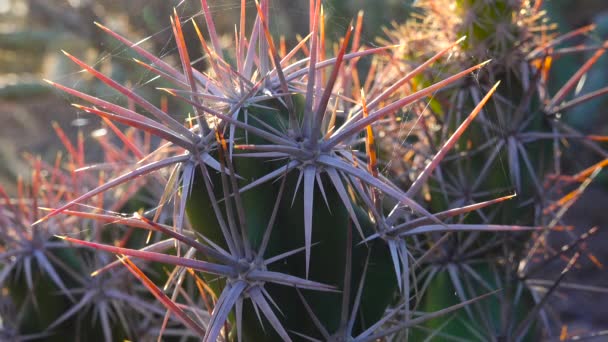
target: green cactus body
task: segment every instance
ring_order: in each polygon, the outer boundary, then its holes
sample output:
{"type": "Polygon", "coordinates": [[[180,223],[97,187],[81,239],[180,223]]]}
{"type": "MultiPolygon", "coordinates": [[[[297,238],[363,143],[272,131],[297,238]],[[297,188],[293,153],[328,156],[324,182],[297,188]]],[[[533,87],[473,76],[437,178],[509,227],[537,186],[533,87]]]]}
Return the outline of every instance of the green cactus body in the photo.
{"type": "MultiPolygon", "coordinates": [[[[85,341],[106,341],[99,318],[95,316],[93,307],[86,306],[78,313],[72,316],[51,330],[47,330],[57,319],[68,312],[80,299],[79,294],[73,294],[75,302],[62,292],[51,277],[42,270],[38,270],[38,263],[33,262],[33,289],[28,289],[25,272],[19,273],[7,282],[9,293],[16,306],[21,308],[22,317],[20,321],[19,332],[23,334],[41,333],[45,334],[44,341],[54,342],[85,341]]],[[[59,248],[45,252],[50,253],[55,260],[59,260],[73,272],[77,273],[84,277],[88,277],[80,262],[85,255],[92,252],[65,248],[59,248]]],[[[57,274],[68,289],[78,288],[77,282],[63,269],[55,267],[57,274]]],[[[114,321],[110,323],[113,338],[120,340],[129,338],[119,321],[114,321]]],[[[52,238],[56,242],[60,240],[52,238]]]]}
{"type": "MultiPolygon", "coordinates": [[[[73,304],[70,298],[55,284],[53,279],[41,269],[37,262],[32,260],[33,288],[28,288],[25,272],[17,273],[15,277],[7,282],[7,288],[14,303],[23,310],[18,332],[26,334],[47,332],[47,328],[59,317],[68,311],[73,304]]],[[[89,341],[103,341],[100,324],[85,324],[86,328],[73,319],[64,322],[52,331],[48,331],[49,335],[45,337],[45,341],[55,342],[66,341],[74,341],[77,335],[89,341]],[[78,331],[73,330],[78,326],[84,327],[78,331]]],[[[52,254],[53,258],[60,260],[74,271],[81,272],[78,261],[79,255],[77,250],[60,248],[44,252],[52,254]]],[[[63,269],[55,268],[57,274],[68,288],[74,287],[75,282],[63,269]]],[[[92,322],[92,316],[85,315],[80,317],[84,322],[92,322]]],[[[117,325],[115,331],[119,337],[124,335],[118,335],[120,329],[117,325]]],[[[53,238],[56,242],[58,239],[53,238]]]]}
{"type": "MultiPolygon", "coordinates": [[[[501,290],[491,297],[473,305],[470,310],[461,310],[449,316],[431,320],[425,323],[422,328],[412,330],[412,340],[423,340],[433,335],[433,341],[450,341],[454,338],[472,341],[485,341],[489,340],[510,341],[516,339],[513,335],[518,323],[523,321],[535,304],[529,289],[522,283],[502,278],[497,273],[497,266],[481,262],[470,265],[475,273],[481,276],[480,280],[470,276],[456,263],[440,268],[429,283],[427,292],[417,309],[424,312],[431,312],[436,311],[493,290],[501,290]],[[460,298],[458,291],[453,282],[448,267],[456,268],[460,283],[464,285],[464,292],[467,298],[460,298]],[[504,288],[495,284],[499,278],[506,284],[504,288]]],[[[541,330],[534,326],[519,340],[527,342],[542,340],[541,330]]]]}
{"type": "MultiPolygon", "coordinates": [[[[382,315],[392,300],[397,286],[388,249],[378,240],[358,246],[361,238],[339,196],[327,176],[321,174],[326,200],[317,187],[314,194],[314,211],[312,229],[313,244],[311,254],[309,279],[343,289],[346,269],[346,245],[348,229],[352,229],[352,249],[351,302],[355,298],[368,252],[370,251],[368,270],[357,322],[353,333],[376,322],[382,315]]],[[[298,188],[298,172],[292,170],[286,177],[284,191],[267,251],[266,257],[301,248],[305,245],[304,235],[303,191],[298,188]]],[[[281,181],[263,184],[242,194],[242,199],[247,221],[248,236],[253,248],[258,246],[267,227],[278,193],[281,181]]],[[[192,192],[187,203],[187,212],[194,228],[222,247],[227,247],[201,178],[201,173],[197,171],[192,192]]],[[[296,289],[268,283],[265,287],[280,308],[286,327],[296,332],[310,336],[318,336],[319,332],[308,317],[296,289]]],[[[328,331],[337,333],[340,327],[342,293],[321,293],[316,291],[302,290],[302,295],[328,331]]],[[[240,185],[244,185],[285,164],[280,161],[268,161],[250,158],[239,158],[236,154],[233,159],[236,174],[244,178],[240,185]]],[[[263,329],[251,304],[245,303],[243,324],[245,340],[273,340],[281,340],[268,325],[263,329]]],[[[270,270],[306,278],[304,253],[301,252],[270,266],[270,270]]],[[[254,109],[247,114],[254,115],[260,120],[278,129],[284,124],[285,113],[280,110],[274,111],[254,109]]],[[[373,233],[373,223],[367,215],[352,202],[365,235],[373,233]]],[[[210,171],[216,197],[222,198],[219,175],[210,171]]],[[[224,281],[213,281],[209,283],[218,293],[225,285],[224,281]]],[[[269,143],[250,135],[247,143],[269,143]]],[[[243,132],[236,132],[237,140],[245,140],[243,132]]],[[[303,98],[295,95],[295,102],[302,106],[303,98]]],[[[265,106],[279,107],[276,101],[265,106]]]]}
{"type": "Polygon", "coordinates": [[[464,50],[473,50],[492,58],[496,52],[497,56],[502,56],[508,51],[513,49],[518,42],[520,27],[513,21],[514,13],[520,9],[519,1],[503,0],[494,0],[490,1],[480,0],[456,0],[457,11],[463,19],[463,24],[459,33],[462,36],[466,35],[469,38],[464,43],[464,50]],[[486,51],[481,51],[482,46],[486,51]]]}
{"type": "MultiPolygon", "coordinates": [[[[441,128],[434,131],[433,144],[440,147],[446,137],[458,127],[464,116],[474,108],[480,95],[499,79],[503,81],[492,101],[487,104],[480,115],[467,129],[454,148],[454,157],[441,163],[441,177],[430,180],[430,198],[429,205],[433,212],[439,212],[514,193],[518,196],[497,206],[458,217],[453,222],[472,224],[496,224],[531,226],[540,224],[539,210],[544,204],[543,180],[555,157],[551,140],[529,137],[552,133],[551,119],[538,109],[543,106],[536,88],[541,75],[526,58],[527,52],[537,47],[538,39],[529,24],[533,23],[529,2],[498,0],[460,0],[453,3],[456,15],[432,2],[425,2],[424,7],[434,19],[433,24],[449,22],[456,38],[468,36],[460,47],[460,56],[442,61],[438,71],[461,69],[473,60],[479,62],[492,59],[487,69],[456,87],[433,98],[429,106],[441,128]]],[[[443,318],[431,320],[413,331],[414,340],[433,337],[433,341],[449,340],[453,337],[469,340],[513,340],[515,331],[535,305],[530,288],[521,279],[516,266],[525,254],[531,236],[531,232],[507,233],[458,233],[442,243],[437,260],[427,266],[435,272],[419,303],[418,310],[432,312],[501,288],[501,292],[454,314],[449,320],[443,318]]],[[[534,342],[542,337],[540,329],[533,327],[521,339],[534,342]]],[[[415,80],[415,87],[423,86],[432,79],[433,74],[415,80]]],[[[431,236],[433,242],[440,237],[431,236]]],[[[407,58],[416,58],[410,53],[407,58]]]]}
{"type": "MultiPolygon", "coordinates": [[[[313,242],[319,242],[313,247],[311,258],[310,279],[335,286],[343,291],[345,286],[350,286],[352,303],[359,284],[368,252],[370,256],[361,305],[353,334],[360,332],[361,328],[368,327],[379,319],[392,300],[397,286],[388,249],[380,239],[365,245],[358,245],[361,239],[340,200],[339,196],[332,188],[330,182],[326,181],[324,186],[330,208],[326,207],[324,200],[319,191],[315,195],[315,216],[313,216],[313,242]],[[351,284],[344,284],[344,274],[346,270],[346,246],[348,229],[352,229],[352,251],[351,284]]],[[[314,291],[305,291],[305,297],[315,313],[329,332],[338,332],[340,328],[341,293],[322,293],[314,291]]],[[[304,246],[304,217],[301,209],[303,196],[299,193],[292,208],[288,202],[280,220],[281,241],[288,241],[290,250],[304,246]]],[[[305,259],[301,253],[289,261],[293,273],[305,278],[305,259]]],[[[357,217],[364,234],[369,236],[373,231],[373,223],[363,211],[357,208],[357,217]]],[[[296,330],[301,328],[302,310],[289,320],[296,330]]],[[[291,198],[289,192],[286,198],[291,198]]]]}
{"type": "MultiPolygon", "coordinates": [[[[69,308],[69,299],[65,296],[60,294],[59,289],[55,286],[50,278],[46,274],[38,273],[34,277],[34,285],[31,293],[26,284],[25,275],[21,274],[14,279],[8,282],[8,289],[12,299],[17,307],[21,307],[24,312],[24,316],[19,327],[19,331],[24,332],[42,332],[58,317],[69,308]],[[36,304],[32,303],[32,298],[27,297],[33,295],[36,299],[36,304]]],[[[62,339],[55,339],[52,341],[59,341],[62,339]]]]}

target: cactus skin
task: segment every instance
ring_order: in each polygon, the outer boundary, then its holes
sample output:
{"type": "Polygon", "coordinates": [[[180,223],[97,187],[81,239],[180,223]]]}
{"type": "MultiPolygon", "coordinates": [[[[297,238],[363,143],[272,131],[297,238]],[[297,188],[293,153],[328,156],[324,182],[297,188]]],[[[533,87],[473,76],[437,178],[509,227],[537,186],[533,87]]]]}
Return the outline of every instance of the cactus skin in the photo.
{"type": "MultiPolygon", "coordinates": [[[[42,332],[58,317],[69,308],[68,304],[70,300],[66,295],[57,294],[59,290],[53,283],[49,276],[39,272],[34,280],[35,284],[31,291],[25,286],[26,282],[24,273],[13,279],[9,280],[9,286],[8,290],[15,305],[25,310],[24,315],[27,319],[22,320],[21,324],[17,329],[22,332],[42,332]],[[37,299],[35,304],[32,302],[32,298],[27,297],[33,295],[37,299]]],[[[53,341],[60,341],[67,336],[65,327],[58,335],[58,337],[53,336],[53,341]]]]}
{"type": "MultiPolygon", "coordinates": [[[[30,335],[34,336],[38,334],[44,336],[44,340],[52,342],[84,340],[91,341],[104,341],[108,339],[104,334],[99,318],[94,319],[94,308],[86,307],[79,313],[73,315],[59,324],[55,324],[56,320],[66,314],[76,302],[79,296],[69,296],[65,293],[54,283],[54,279],[35,261],[32,266],[33,279],[34,285],[32,289],[28,288],[25,272],[15,274],[6,280],[6,288],[16,307],[20,308],[19,317],[19,326],[15,328],[24,338],[30,335]],[[51,326],[55,327],[51,330],[47,329],[51,326]]],[[[66,270],[60,268],[56,268],[56,276],[60,277],[69,291],[83,289],[73,277],[74,272],[83,277],[89,277],[80,261],[87,257],[91,257],[89,251],[80,251],[72,249],[67,246],[44,252],[51,255],[51,260],[57,260],[70,269],[66,270]]],[[[126,339],[130,335],[117,320],[110,324],[113,338],[126,339]]],[[[49,242],[57,243],[61,240],[52,237],[49,242]]]]}
{"type": "MultiPolygon", "coordinates": [[[[415,340],[424,339],[433,333],[437,333],[436,341],[443,341],[441,334],[454,338],[477,340],[485,337],[488,331],[493,332],[493,338],[509,341],[513,339],[513,335],[509,335],[513,327],[507,326],[516,322],[521,322],[535,305],[533,298],[527,289],[516,288],[525,285],[516,281],[508,282],[503,278],[500,282],[508,285],[504,288],[495,283],[497,270],[496,265],[481,264],[474,267],[474,271],[483,277],[482,280],[490,284],[491,288],[502,288],[499,296],[493,297],[475,307],[470,311],[462,310],[446,318],[435,319],[428,322],[423,326],[433,331],[413,330],[411,337],[415,340]]],[[[453,282],[447,269],[440,269],[430,284],[426,294],[419,305],[421,309],[434,311],[439,310],[447,305],[454,305],[461,301],[453,282]]],[[[468,287],[467,295],[475,296],[488,290],[479,280],[468,276],[462,269],[457,269],[458,278],[468,287]]],[[[542,331],[538,325],[531,329],[520,341],[537,341],[542,335],[542,331]]],[[[458,264],[452,264],[451,267],[459,268],[458,264]]],[[[451,340],[446,337],[446,341],[451,340]]]]}

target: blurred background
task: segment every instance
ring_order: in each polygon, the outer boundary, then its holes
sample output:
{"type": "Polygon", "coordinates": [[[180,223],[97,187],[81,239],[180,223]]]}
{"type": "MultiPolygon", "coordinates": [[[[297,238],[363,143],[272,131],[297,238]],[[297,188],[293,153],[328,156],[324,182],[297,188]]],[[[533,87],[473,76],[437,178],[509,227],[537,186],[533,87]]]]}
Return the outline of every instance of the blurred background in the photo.
{"type": "MultiPolygon", "coordinates": [[[[0,182],[10,193],[15,191],[15,180],[18,175],[28,176],[27,164],[22,159],[23,152],[38,155],[48,161],[54,160],[56,153],[63,148],[51,125],[55,120],[73,140],[79,130],[88,136],[100,127],[97,119],[81,116],[70,104],[69,98],[46,85],[41,79],[49,79],[101,97],[111,97],[116,100],[116,95],[77,69],[62,53],[62,49],[74,54],[117,80],[131,84],[145,94],[154,90],[144,84],[150,77],[132,62],[130,52],[96,27],[94,21],[100,22],[133,41],[144,39],[143,46],[170,60],[176,55],[169,26],[169,17],[174,7],[183,18],[201,13],[199,0],[0,0],[0,182]]],[[[412,11],[414,0],[328,0],[324,2],[328,23],[327,28],[329,37],[340,37],[351,20],[361,8],[365,13],[363,43],[372,44],[392,22],[404,22],[412,11]]],[[[592,38],[598,41],[608,39],[608,0],[545,0],[543,4],[552,20],[559,25],[559,31],[566,32],[578,27],[593,23],[598,27],[592,38]]],[[[569,220],[584,230],[596,225],[604,230],[608,228],[608,215],[605,210],[608,199],[608,178],[605,174],[590,187],[585,195],[568,213],[569,220]]],[[[577,321],[579,325],[596,329],[608,329],[608,318],[605,314],[606,301],[598,301],[595,294],[582,292],[581,296],[564,302],[561,315],[567,320],[577,321]]],[[[293,43],[289,38],[306,32],[308,28],[308,1],[276,0],[271,2],[273,14],[272,31],[284,34],[293,43]]],[[[576,114],[566,119],[583,131],[593,126],[595,134],[608,135],[608,102],[604,99],[583,105],[576,114]]],[[[239,12],[240,0],[209,0],[217,26],[228,35],[233,35],[239,12]]],[[[585,88],[597,89],[608,84],[608,58],[604,57],[587,77],[585,88]]],[[[556,85],[562,84],[585,59],[584,55],[573,56],[558,70],[553,70],[556,85]]],[[[591,284],[608,288],[608,277],[598,269],[585,268],[577,271],[577,277],[585,277],[591,284]]],[[[603,264],[608,264],[607,233],[603,232],[589,242],[591,250],[604,251],[597,256],[603,264]]],[[[193,56],[201,56],[196,43],[191,45],[193,56]]],[[[95,159],[95,149],[91,146],[87,158],[95,159]]],[[[248,4],[253,15],[255,8],[252,0],[248,4]]],[[[190,39],[195,39],[193,32],[187,31],[190,39]]]]}

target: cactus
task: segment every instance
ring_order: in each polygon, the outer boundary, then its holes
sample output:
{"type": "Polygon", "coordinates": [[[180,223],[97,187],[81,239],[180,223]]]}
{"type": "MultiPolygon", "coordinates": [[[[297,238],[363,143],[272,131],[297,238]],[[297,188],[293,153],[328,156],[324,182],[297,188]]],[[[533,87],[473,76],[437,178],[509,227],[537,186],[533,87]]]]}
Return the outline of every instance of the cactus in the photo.
{"type": "MultiPolygon", "coordinates": [[[[111,255],[73,248],[54,235],[66,235],[88,239],[111,241],[119,237],[124,245],[131,245],[136,238],[133,234],[115,235],[107,234],[96,224],[88,225],[89,220],[80,220],[76,217],[59,220],[49,220],[41,225],[32,227],[32,223],[49,212],[48,208],[58,201],[68,201],[97,186],[104,180],[104,175],[112,175],[116,167],[128,161],[133,157],[130,153],[119,154],[115,151],[131,148],[135,155],[150,148],[143,143],[146,139],[135,132],[119,132],[124,144],[118,144],[108,140],[107,134],[117,127],[110,122],[94,134],[109,162],[118,163],[111,167],[107,164],[89,165],[86,171],[74,172],[84,166],[84,136],[80,133],[77,144],[72,143],[58,125],[53,124],[58,136],[70,153],[67,159],[58,153],[55,163],[51,165],[37,158],[25,155],[33,170],[29,187],[22,179],[18,181],[19,196],[13,199],[0,187],[2,198],[2,221],[1,226],[0,283],[3,293],[3,309],[11,310],[4,313],[1,330],[3,339],[14,341],[41,339],[48,341],[134,339],[142,322],[151,321],[160,325],[164,314],[161,304],[149,303],[147,290],[129,279],[125,269],[110,270],[98,277],[90,277],[90,273],[109,263],[111,255]],[[102,169],[98,178],[93,174],[96,169],[102,169]],[[89,228],[82,229],[81,223],[89,228]]],[[[134,202],[135,195],[142,183],[138,182],[117,192],[95,199],[98,205],[106,201],[112,204],[106,208],[113,211],[127,210],[126,201],[134,202]]]]}
{"type": "MultiPolygon", "coordinates": [[[[524,123],[528,139],[583,137],[552,133],[558,127],[554,115],[578,74],[548,101],[546,91],[547,49],[559,39],[544,41],[527,27],[539,19],[535,8],[508,1],[498,1],[493,12],[476,1],[455,1],[459,12],[489,17],[442,29],[446,40],[436,39],[424,49],[407,50],[406,44],[365,47],[360,44],[362,14],[349,27],[329,58],[321,0],[310,0],[310,34],[289,51],[270,34],[270,1],[256,2],[255,22],[248,26],[244,0],[232,50],[223,47],[206,0],[201,1],[205,33],[195,19],[185,21],[174,12],[170,19],[181,66],[176,67],[101,24],[96,26],[144,59],[135,63],[160,79],[159,92],[181,106],[156,105],[164,101],[143,96],[66,52],[68,59],[128,100],[124,106],[48,80],[48,84],[88,104],[74,104],[78,111],[99,116],[124,145],[118,148],[106,139],[99,139],[108,163],[86,167],[81,142],[75,148],[58,129],[72,159],[65,174],[50,167],[48,173],[61,180],[75,179],[70,190],[47,188],[38,166],[31,197],[48,199],[45,217],[35,199],[26,215],[11,206],[7,195],[4,208],[23,220],[20,227],[3,228],[3,237],[22,237],[21,231],[44,232],[43,246],[57,246],[63,255],[52,256],[53,263],[37,260],[43,278],[34,285],[27,265],[25,276],[13,272],[12,258],[1,258],[0,284],[10,277],[17,286],[7,288],[12,302],[22,307],[23,297],[39,297],[39,292],[57,288],[60,303],[32,309],[48,316],[35,327],[17,327],[18,333],[40,333],[66,341],[72,322],[79,322],[84,340],[96,340],[199,337],[206,341],[311,340],[344,341],[374,341],[392,336],[497,339],[537,338],[548,333],[536,320],[548,296],[538,299],[526,284],[526,261],[535,250],[528,245],[557,224],[559,217],[542,187],[548,168],[539,156],[547,149],[516,143],[503,128],[524,123]],[[193,67],[182,25],[193,25],[208,64],[204,72],[193,67]],[[521,99],[521,120],[508,121],[500,116],[513,98],[521,99]],[[98,180],[81,172],[121,164],[98,180]],[[481,195],[457,193],[462,187],[475,182],[484,187],[481,195]],[[509,177],[493,166],[500,153],[509,163],[509,177]],[[372,60],[365,77],[357,64],[360,59],[372,60]],[[502,189],[513,184],[518,194],[516,201],[502,189]],[[505,19],[506,29],[493,30],[497,17],[505,19]],[[157,145],[141,144],[152,136],[161,141],[157,145]],[[488,50],[499,63],[484,62],[488,50]],[[468,41],[458,37],[465,31],[471,31],[468,41]],[[117,254],[118,260],[111,263],[107,253],[117,254]],[[407,120],[413,112],[419,120],[407,120]],[[129,126],[124,134],[118,126],[129,126]]],[[[431,15],[428,22],[416,23],[418,34],[432,31],[437,23],[431,15]]],[[[571,178],[586,184],[598,171],[586,171],[571,178]]],[[[388,40],[405,39],[409,29],[389,32],[388,40]]],[[[574,257],[550,293],[574,264],[574,257]]]]}
{"type": "MultiPolygon", "coordinates": [[[[441,66],[418,81],[422,85],[444,71],[457,69],[470,60],[483,60],[491,58],[497,61],[480,71],[473,82],[464,83],[438,95],[429,107],[424,129],[417,134],[419,140],[428,143],[421,148],[432,149],[443,141],[464,114],[497,79],[504,79],[509,86],[499,88],[492,102],[485,106],[480,120],[476,121],[463,136],[465,143],[457,147],[453,156],[446,157],[429,186],[429,205],[435,210],[444,210],[468,204],[511,189],[518,195],[515,199],[491,211],[479,210],[476,214],[460,218],[460,222],[530,225],[544,227],[542,235],[532,232],[512,234],[457,234],[447,239],[443,236],[432,237],[428,243],[441,243],[435,254],[427,259],[421,283],[426,292],[421,298],[420,310],[426,311],[468,299],[486,291],[503,288],[497,297],[467,308],[450,319],[430,321],[415,337],[443,336],[484,340],[537,340],[548,337],[554,326],[550,324],[545,307],[547,299],[559,285],[580,255],[569,250],[566,254],[570,259],[560,276],[542,293],[536,292],[528,283],[538,269],[531,260],[542,244],[545,236],[558,226],[567,207],[561,205],[568,196],[554,202],[555,195],[564,190],[563,185],[550,180],[554,175],[561,177],[561,155],[570,152],[562,142],[568,140],[573,144],[582,141],[605,158],[605,153],[593,138],[570,128],[561,117],[572,107],[605,93],[606,88],[565,101],[568,94],[603,53],[606,43],[594,48],[593,56],[552,96],[549,71],[563,53],[580,52],[586,48],[558,48],[561,42],[587,32],[588,27],[560,36],[551,33],[553,27],[535,2],[523,1],[470,1],[450,2],[422,1],[418,3],[424,14],[423,19],[399,26],[388,32],[388,40],[395,42],[429,39],[428,35],[441,31],[439,37],[423,48],[404,48],[396,55],[410,63],[418,61],[447,44],[457,35],[467,35],[467,39],[450,58],[442,61],[441,66]],[[456,295],[436,296],[442,290],[456,295]],[[507,170],[496,165],[497,160],[506,165],[507,170]]],[[[602,161],[577,178],[584,183],[590,182],[600,167],[602,161]]],[[[401,182],[407,184],[412,181],[402,177],[401,182]]]]}

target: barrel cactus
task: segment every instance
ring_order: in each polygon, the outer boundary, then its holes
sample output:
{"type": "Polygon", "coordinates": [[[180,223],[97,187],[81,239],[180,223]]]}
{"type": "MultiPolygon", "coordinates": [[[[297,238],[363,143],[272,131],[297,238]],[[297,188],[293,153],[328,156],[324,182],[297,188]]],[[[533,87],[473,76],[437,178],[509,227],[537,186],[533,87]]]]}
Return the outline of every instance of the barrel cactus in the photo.
{"type": "MultiPolygon", "coordinates": [[[[81,187],[66,197],[57,196],[45,216],[29,215],[33,230],[44,229],[53,243],[77,255],[68,287],[58,275],[41,284],[58,287],[70,300],[39,327],[29,329],[60,338],[70,319],[87,320],[79,311],[92,305],[94,328],[86,340],[125,338],[198,338],[207,341],[266,341],[282,340],[373,341],[390,337],[469,337],[521,338],[542,336],[539,325],[532,322],[544,302],[527,289],[519,268],[532,234],[542,235],[550,226],[537,211],[548,208],[548,201],[532,204],[530,213],[514,214],[530,198],[543,197],[543,188],[533,187],[548,170],[544,163],[535,170],[524,153],[529,147],[518,144],[492,124],[508,101],[545,85],[543,77],[532,77],[545,70],[545,41],[526,38],[524,54],[500,59],[505,54],[517,54],[522,33],[511,31],[539,20],[531,11],[523,20],[512,13],[525,13],[512,1],[497,1],[495,13],[473,1],[455,1],[459,12],[486,15],[485,25],[502,16],[510,18],[503,33],[517,40],[506,42],[488,36],[502,31],[481,25],[444,27],[445,40],[435,39],[424,49],[410,49],[401,30],[394,30],[382,46],[369,47],[361,45],[362,14],[350,25],[330,58],[321,0],[310,0],[310,33],[289,50],[270,32],[270,0],[256,1],[254,23],[248,23],[246,0],[241,1],[241,12],[231,49],[219,34],[207,0],[201,0],[203,31],[197,18],[183,19],[174,11],[171,21],[179,68],[99,23],[98,27],[139,56],[134,62],[153,76],[159,95],[149,99],[65,51],[67,58],[127,100],[121,104],[51,81],[47,83],[78,100],[74,107],[80,112],[99,116],[121,141],[131,157],[121,161],[115,148],[107,152],[124,166],[94,186],[81,187]],[[453,172],[479,178],[484,194],[454,200],[453,172]],[[193,66],[192,45],[184,36],[184,25],[192,25],[206,59],[205,71],[193,66]],[[92,227],[95,234],[49,229],[65,216],[92,227]],[[510,178],[493,168],[500,152],[508,154],[510,178]],[[138,148],[135,130],[154,141],[138,148]],[[488,61],[480,42],[491,44],[493,62],[488,61]],[[493,308],[515,297],[515,305],[501,311],[493,308]],[[128,273],[139,281],[135,286],[120,281],[128,273]],[[518,200],[502,188],[515,184],[518,200]],[[134,182],[145,202],[128,191],[134,182]],[[101,200],[114,193],[113,207],[101,200]],[[107,252],[117,255],[118,260],[109,261],[107,252]],[[498,328],[496,335],[480,327],[498,328]],[[537,177],[523,180],[524,171],[537,177]],[[504,60],[518,63],[504,67],[504,60]],[[468,262],[481,256],[481,263],[468,262]]],[[[564,100],[561,94],[550,101],[526,99],[522,105],[521,116],[529,114],[528,105],[542,105],[542,116],[564,100]]],[[[555,124],[523,118],[526,127],[554,130],[555,124]]],[[[421,33],[433,25],[418,22],[421,33]]],[[[4,262],[1,275],[11,272],[4,262]]],[[[542,155],[545,146],[530,151],[542,155]]]]}

